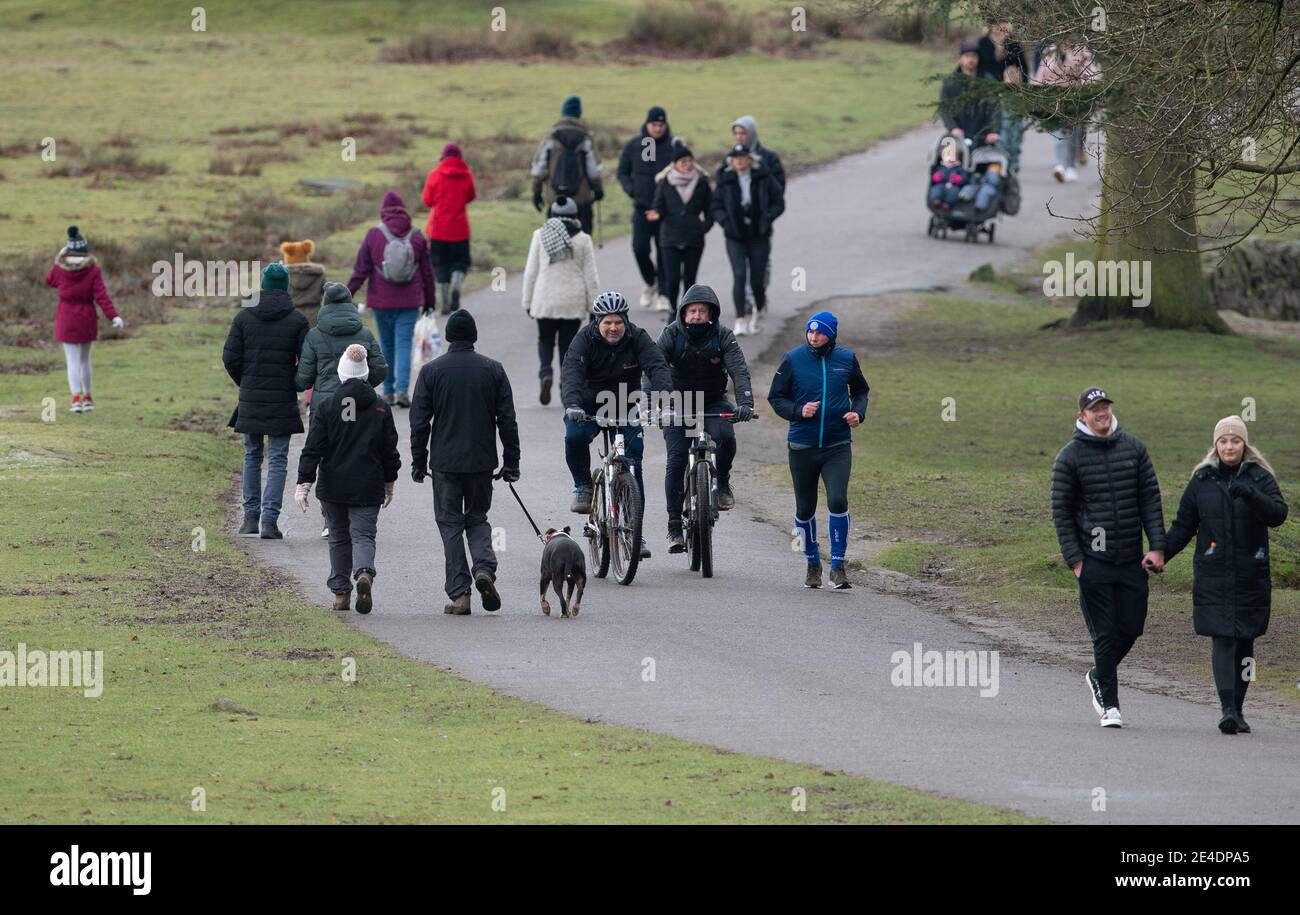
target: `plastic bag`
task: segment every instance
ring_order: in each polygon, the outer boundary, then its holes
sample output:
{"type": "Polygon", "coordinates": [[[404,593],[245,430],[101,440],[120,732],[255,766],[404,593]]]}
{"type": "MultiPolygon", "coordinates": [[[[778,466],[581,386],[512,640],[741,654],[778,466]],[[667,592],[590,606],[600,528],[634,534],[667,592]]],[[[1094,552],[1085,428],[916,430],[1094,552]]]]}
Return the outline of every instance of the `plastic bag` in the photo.
{"type": "Polygon", "coordinates": [[[443,345],[436,319],[433,313],[429,312],[421,316],[417,321],[414,328],[411,359],[411,379],[416,377],[423,365],[440,355],[443,345]]]}

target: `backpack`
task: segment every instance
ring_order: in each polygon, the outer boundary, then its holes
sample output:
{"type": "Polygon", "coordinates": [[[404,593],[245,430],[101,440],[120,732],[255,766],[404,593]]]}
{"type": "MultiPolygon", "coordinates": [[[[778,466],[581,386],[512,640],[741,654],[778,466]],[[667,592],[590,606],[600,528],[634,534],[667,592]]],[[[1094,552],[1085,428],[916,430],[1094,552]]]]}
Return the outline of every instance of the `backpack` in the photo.
{"type": "Polygon", "coordinates": [[[584,170],[581,158],[581,147],[587,138],[581,131],[574,130],[558,133],[554,139],[560,146],[552,167],[550,183],[555,195],[573,198],[577,196],[584,176],[584,170]]]}
{"type": "Polygon", "coordinates": [[[384,234],[386,241],[379,273],[386,281],[396,284],[404,284],[410,281],[415,274],[417,268],[415,255],[411,241],[412,231],[399,239],[382,222],[378,227],[384,234]]]}

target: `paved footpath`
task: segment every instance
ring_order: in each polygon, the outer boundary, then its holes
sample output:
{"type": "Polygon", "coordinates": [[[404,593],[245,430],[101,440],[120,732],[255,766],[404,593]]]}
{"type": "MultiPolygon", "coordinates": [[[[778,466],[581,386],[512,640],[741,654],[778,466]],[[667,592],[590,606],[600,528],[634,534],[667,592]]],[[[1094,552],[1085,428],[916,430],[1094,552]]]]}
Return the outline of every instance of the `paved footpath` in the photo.
{"type": "MultiPolygon", "coordinates": [[[[498,484],[491,520],[506,531],[498,583],[506,604],[496,615],[476,609],[468,619],[443,615],[441,544],[434,522],[430,487],[409,480],[405,414],[398,412],[404,465],[393,505],[381,514],[375,612],[352,623],[410,656],[575,715],[632,726],[739,751],[801,761],[1072,822],[1300,823],[1300,723],[1256,713],[1254,734],[1229,739],[1216,733],[1216,708],[1127,689],[1122,696],[1126,729],[1101,731],[1078,673],[1003,656],[997,697],[981,698],[977,689],[893,687],[891,655],[920,641],[927,651],[997,648],[957,622],[861,586],[846,592],[802,590],[802,557],[792,552],[786,530],[750,519],[744,491],[716,531],[716,578],[705,581],[664,550],[663,447],[657,432],[649,434],[646,452],[647,526],[654,557],[643,564],[632,587],[591,579],[578,621],[542,616],[536,596],[540,546],[504,484],[498,484]],[[1095,788],[1106,791],[1106,812],[1091,811],[1095,788]],[[645,658],[655,659],[655,682],[641,679],[645,658]]],[[[772,326],[826,297],[957,284],[981,263],[1010,267],[1045,240],[1073,228],[1044,210],[1079,214],[1092,204],[1099,185],[1093,168],[1077,184],[1058,185],[1050,179],[1051,140],[1038,133],[1026,137],[1023,210],[998,226],[996,244],[930,240],[925,233],[926,155],[937,131],[925,127],[792,181],[774,242],[772,326]],[[806,270],[807,291],[785,292],[795,267],[806,270]]],[[[523,444],[521,494],[541,527],[580,523],[567,509],[572,487],[563,461],[561,407],[536,402],[535,324],[521,313],[517,274],[505,294],[482,290],[464,301],[480,327],[479,350],[504,362],[513,381],[523,444]]],[[[316,509],[303,517],[289,500],[284,542],[256,541],[255,555],[294,574],[308,598],[328,606],[328,559],[316,509]]],[[[633,318],[657,335],[660,317],[635,308],[640,285],[626,237],[609,241],[597,255],[602,287],[622,290],[634,303],[633,318]]],[[[728,300],[730,282],[721,235],[713,231],[699,276],[728,300]]],[[[871,419],[857,435],[871,442],[871,419]]]]}

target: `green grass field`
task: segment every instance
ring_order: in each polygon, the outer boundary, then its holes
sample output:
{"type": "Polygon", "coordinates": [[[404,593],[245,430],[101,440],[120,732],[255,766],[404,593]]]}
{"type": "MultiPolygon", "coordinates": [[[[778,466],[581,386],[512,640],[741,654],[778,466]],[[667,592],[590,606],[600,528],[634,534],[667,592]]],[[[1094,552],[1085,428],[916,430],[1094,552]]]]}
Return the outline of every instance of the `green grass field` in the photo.
{"type": "MultiPolygon", "coordinates": [[[[1147,443],[1161,484],[1166,525],[1171,524],[1192,467],[1205,455],[1217,419],[1243,410],[1246,397],[1255,403],[1250,439],[1269,457],[1292,504],[1292,516],[1272,533],[1273,616],[1268,635],[1256,644],[1261,661],[1259,686],[1297,703],[1294,661],[1300,654],[1300,516],[1294,498],[1300,477],[1300,404],[1295,395],[1300,345],[1297,341],[1152,330],[1124,321],[1077,332],[1041,327],[1070,314],[1073,308],[1012,294],[1003,285],[992,286],[989,301],[925,296],[920,308],[904,311],[883,334],[847,343],[868,355],[863,366],[873,392],[869,435],[859,438],[851,494],[855,517],[867,519],[879,536],[903,536],[903,542],[886,547],[876,560],[886,568],[965,588],[978,600],[998,602],[999,612],[1051,630],[1079,631],[1075,582],[1059,554],[1049,506],[1050,471],[1056,454],[1072,435],[1077,394],[1088,384],[1102,384],[1114,398],[1119,425],[1147,443]]],[[[1143,646],[1152,658],[1200,680],[1209,677],[1208,640],[1192,635],[1190,556],[1180,555],[1162,576],[1153,576],[1150,630],[1169,634],[1143,646]]]]}

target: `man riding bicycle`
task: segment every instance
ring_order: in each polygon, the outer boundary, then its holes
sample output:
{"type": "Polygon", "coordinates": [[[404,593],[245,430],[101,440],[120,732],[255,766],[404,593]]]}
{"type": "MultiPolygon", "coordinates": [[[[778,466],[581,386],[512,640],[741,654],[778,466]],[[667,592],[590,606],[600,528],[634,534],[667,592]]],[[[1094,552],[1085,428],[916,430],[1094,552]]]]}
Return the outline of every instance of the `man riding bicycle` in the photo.
{"type": "MultiPolygon", "coordinates": [[[[652,391],[667,392],[672,385],[672,376],[664,356],[645,330],[628,321],[628,303],[622,294],[608,290],[593,301],[591,321],[576,333],[564,358],[561,374],[561,395],[565,408],[565,455],[576,488],[571,510],[582,515],[591,511],[592,496],[590,443],[600,432],[593,416],[609,414],[611,419],[627,419],[633,395],[640,399],[642,373],[648,374],[652,391]]],[[[642,477],[644,434],[640,425],[619,425],[616,430],[624,435],[626,456],[632,461],[644,512],[644,485],[642,477]]],[[[641,558],[651,557],[643,538],[641,545],[641,558]]]]}
{"type": "MultiPolygon", "coordinates": [[[[732,331],[720,324],[720,302],[713,289],[707,285],[695,284],[687,290],[680,304],[676,320],[662,331],[657,343],[672,371],[672,389],[683,394],[683,403],[693,403],[706,414],[735,412],[735,421],[749,421],[753,416],[754,404],[748,367],[743,353],[732,331]],[[738,406],[733,407],[726,397],[728,379],[734,386],[738,406]]],[[[669,554],[685,551],[682,523],[683,486],[690,445],[685,426],[671,423],[663,429],[667,454],[665,484],[667,505],[669,554]]],[[[717,488],[717,509],[728,510],[735,504],[730,484],[730,473],[736,452],[736,439],[731,421],[708,417],[703,422],[706,431],[716,444],[717,488]]]]}

